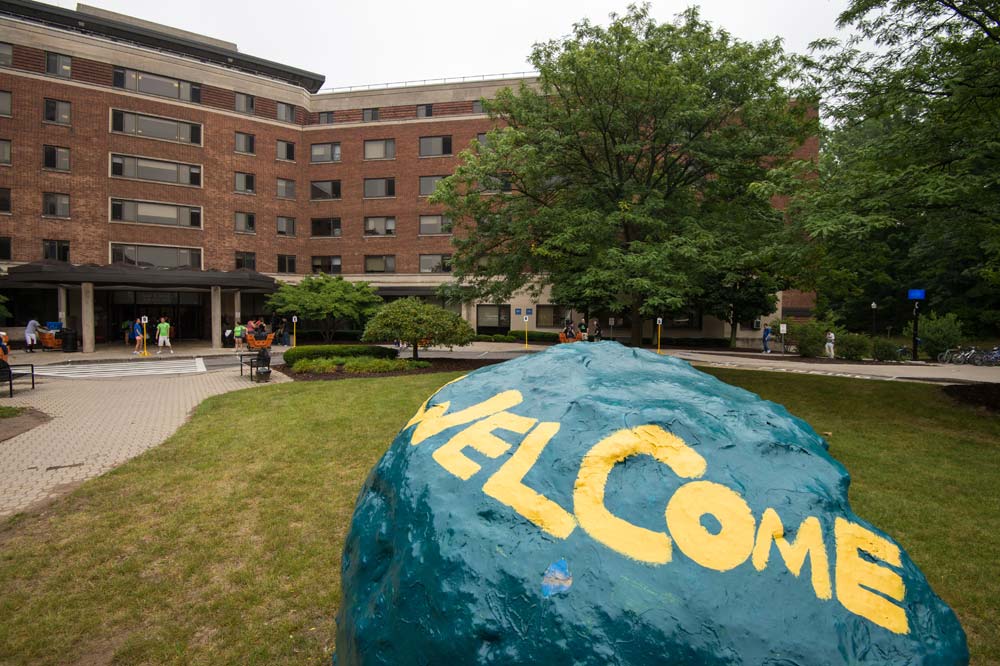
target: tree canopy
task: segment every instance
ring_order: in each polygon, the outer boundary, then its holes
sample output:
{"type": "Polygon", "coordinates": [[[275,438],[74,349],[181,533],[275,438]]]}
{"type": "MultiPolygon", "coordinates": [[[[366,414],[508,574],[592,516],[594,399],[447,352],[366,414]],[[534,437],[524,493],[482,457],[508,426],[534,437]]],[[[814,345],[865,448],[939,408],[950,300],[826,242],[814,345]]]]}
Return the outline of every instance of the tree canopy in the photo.
{"type": "Polygon", "coordinates": [[[357,325],[375,312],[382,300],[367,282],[353,282],[323,274],[306,276],[299,284],[281,283],[276,292],[269,297],[268,306],[276,314],[296,315],[303,319],[318,323],[325,342],[330,342],[338,324],[345,322],[351,322],[357,325]]]}
{"type": "Polygon", "coordinates": [[[413,359],[418,359],[418,349],[421,344],[430,345],[459,346],[467,345],[473,340],[475,333],[469,324],[459,315],[436,305],[425,303],[416,297],[411,297],[392,301],[382,306],[378,311],[367,323],[362,339],[367,342],[403,341],[411,346],[413,359]]]}
{"type": "Polygon", "coordinates": [[[440,183],[433,200],[444,204],[457,226],[452,284],[466,289],[465,295],[499,303],[520,290],[534,295],[551,285],[553,301],[581,309],[596,308],[630,314],[634,341],[638,343],[641,319],[691,306],[709,293],[717,276],[743,272],[749,280],[730,280],[731,287],[754,283],[758,274],[775,271],[774,249],[793,237],[780,234],[783,219],[767,195],[754,191],[753,184],[768,180],[770,168],[789,164],[805,138],[815,131],[815,117],[788,92],[786,81],[795,75],[795,62],[783,53],[778,39],[754,44],[741,41],[701,20],[696,10],[688,10],[671,23],[657,24],[648,16],[648,6],[631,8],[605,28],[582,20],[566,38],[535,45],[530,61],[539,72],[537,84],[502,91],[484,106],[499,123],[483,143],[470,145],[454,175],[440,183]]]}

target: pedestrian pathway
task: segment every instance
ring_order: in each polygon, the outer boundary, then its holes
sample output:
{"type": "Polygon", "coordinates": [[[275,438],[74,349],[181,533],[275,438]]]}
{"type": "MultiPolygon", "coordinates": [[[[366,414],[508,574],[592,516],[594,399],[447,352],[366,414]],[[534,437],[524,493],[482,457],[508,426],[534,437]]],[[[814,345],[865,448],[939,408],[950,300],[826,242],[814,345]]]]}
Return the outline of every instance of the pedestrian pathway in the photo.
{"type": "Polygon", "coordinates": [[[111,378],[202,373],[206,372],[206,367],[202,358],[159,360],[152,362],[118,362],[36,366],[35,376],[69,378],[111,378]]]}
{"type": "MultiPolygon", "coordinates": [[[[81,482],[104,473],[164,441],[186,421],[192,409],[207,397],[241,389],[255,390],[260,385],[252,383],[234,367],[222,370],[181,375],[101,377],[83,381],[58,377],[43,377],[34,391],[20,386],[11,399],[4,398],[3,404],[32,407],[53,417],[48,422],[0,443],[0,517],[24,510],[35,504],[67,492],[81,482]]],[[[275,383],[291,381],[277,371],[270,380],[275,383]]],[[[137,366],[158,365],[163,362],[133,364],[137,366]]]]}

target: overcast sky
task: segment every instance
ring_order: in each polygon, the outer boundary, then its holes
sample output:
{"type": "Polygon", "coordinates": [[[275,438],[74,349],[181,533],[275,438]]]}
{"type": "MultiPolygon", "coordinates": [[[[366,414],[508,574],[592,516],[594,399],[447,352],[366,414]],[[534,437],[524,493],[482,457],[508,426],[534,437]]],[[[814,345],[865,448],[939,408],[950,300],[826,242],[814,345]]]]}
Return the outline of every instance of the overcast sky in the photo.
{"type": "MultiPolygon", "coordinates": [[[[510,0],[506,2],[471,0],[327,0],[323,2],[294,0],[87,0],[86,4],[237,43],[239,51],[326,75],[326,87],[333,87],[523,71],[530,69],[527,59],[533,43],[569,34],[573,23],[584,17],[605,24],[609,13],[626,11],[628,0],[510,0]]],[[[652,5],[654,18],[663,23],[691,4],[699,4],[704,18],[744,39],[757,40],[780,35],[789,51],[804,52],[811,40],[836,34],[835,19],[848,0],[659,0],[652,5]]],[[[76,0],[49,0],[49,4],[74,9],[76,0]]]]}

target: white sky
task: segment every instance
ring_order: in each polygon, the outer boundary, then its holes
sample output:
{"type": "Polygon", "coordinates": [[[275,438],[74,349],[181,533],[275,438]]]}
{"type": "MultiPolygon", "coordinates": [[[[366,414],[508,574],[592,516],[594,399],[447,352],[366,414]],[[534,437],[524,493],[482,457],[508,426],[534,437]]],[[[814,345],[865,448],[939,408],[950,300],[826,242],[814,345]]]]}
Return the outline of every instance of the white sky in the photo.
{"type": "MultiPolygon", "coordinates": [[[[521,71],[531,69],[526,60],[534,43],[569,34],[573,23],[584,17],[606,24],[609,12],[624,13],[629,0],[510,0],[506,3],[477,0],[288,0],[281,2],[260,0],[87,0],[86,4],[237,43],[241,52],[326,75],[326,87],[333,87],[521,71]]],[[[811,41],[836,34],[835,18],[848,4],[845,0],[660,0],[652,4],[652,15],[660,22],[668,21],[687,6],[699,4],[704,18],[743,39],[754,40],[781,36],[788,51],[804,52],[811,41]]],[[[48,0],[49,4],[75,9],[76,0],[48,0]]]]}

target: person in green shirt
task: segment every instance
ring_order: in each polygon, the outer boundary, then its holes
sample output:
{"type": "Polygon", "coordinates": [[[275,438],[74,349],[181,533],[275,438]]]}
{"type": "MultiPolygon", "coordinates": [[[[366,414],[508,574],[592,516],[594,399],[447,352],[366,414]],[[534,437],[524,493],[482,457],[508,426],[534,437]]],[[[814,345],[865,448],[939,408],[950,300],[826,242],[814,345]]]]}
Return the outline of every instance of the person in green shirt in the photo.
{"type": "Polygon", "coordinates": [[[235,352],[238,353],[242,351],[244,342],[246,335],[246,327],[241,324],[237,321],[234,327],[233,332],[235,347],[235,352]]]}
{"type": "Polygon", "coordinates": [[[160,349],[158,349],[157,354],[162,354],[162,347],[166,346],[172,355],[174,353],[170,341],[170,324],[166,321],[166,317],[161,317],[159,322],[156,327],[156,336],[160,349]]]}

